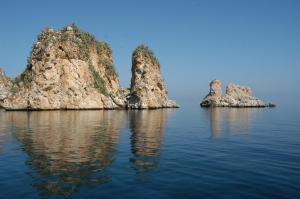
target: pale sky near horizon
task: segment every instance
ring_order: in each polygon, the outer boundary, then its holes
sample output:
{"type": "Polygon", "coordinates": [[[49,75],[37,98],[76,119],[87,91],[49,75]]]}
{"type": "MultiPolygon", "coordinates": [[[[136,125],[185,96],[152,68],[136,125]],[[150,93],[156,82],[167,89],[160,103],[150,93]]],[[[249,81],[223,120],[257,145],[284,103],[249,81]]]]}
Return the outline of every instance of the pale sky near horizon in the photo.
{"type": "Polygon", "coordinates": [[[299,79],[300,69],[300,1],[294,0],[183,0],[172,1],[168,0],[162,1],[133,0],[123,1],[119,0],[103,1],[60,1],[56,0],[48,1],[30,1],[2,0],[0,6],[0,67],[4,69],[9,76],[16,76],[25,68],[31,47],[40,31],[46,27],[60,28],[74,22],[82,29],[91,33],[99,40],[107,41],[112,46],[115,65],[120,77],[122,86],[129,87],[131,75],[131,54],[135,47],[144,42],[154,51],[161,63],[163,76],[170,94],[174,98],[182,98],[199,100],[207,93],[209,82],[213,79],[221,79],[225,91],[225,85],[230,82],[251,86],[257,96],[269,99],[283,99],[283,95],[291,95],[300,99],[299,79]]]}

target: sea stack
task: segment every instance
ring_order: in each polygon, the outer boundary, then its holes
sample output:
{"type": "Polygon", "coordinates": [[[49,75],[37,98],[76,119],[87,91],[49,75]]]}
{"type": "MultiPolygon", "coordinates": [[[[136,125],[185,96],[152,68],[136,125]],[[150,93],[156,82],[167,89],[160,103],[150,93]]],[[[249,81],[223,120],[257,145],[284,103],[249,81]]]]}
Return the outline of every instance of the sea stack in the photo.
{"type": "Polygon", "coordinates": [[[143,45],[138,47],[133,53],[131,89],[123,89],[120,85],[118,75],[115,69],[113,61],[112,50],[107,42],[99,41],[92,35],[79,29],[74,23],[56,31],[50,28],[45,29],[38,37],[36,42],[33,46],[28,61],[26,68],[20,75],[13,80],[8,79],[2,70],[0,72],[0,106],[8,110],[38,110],[85,109],[108,109],[147,108],[169,108],[178,107],[175,102],[168,99],[167,92],[160,74],[160,66],[158,61],[150,50],[143,45]]]}
{"type": "Polygon", "coordinates": [[[114,68],[112,57],[112,51],[107,43],[96,40],[94,36],[86,32],[81,31],[76,25],[72,24],[59,31],[55,31],[52,29],[46,29],[39,35],[37,41],[33,46],[25,71],[18,77],[14,81],[14,91],[8,98],[4,100],[3,107],[6,109],[19,110],[17,109],[38,110],[63,109],[106,109],[117,108],[126,104],[122,98],[121,91],[117,73],[114,68]]]}
{"type": "Polygon", "coordinates": [[[222,95],[221,82],[218,80],[213,80],[210,84],[210,91],[208,95],[204,98],[200,105],[203,107],[263,107],[272,106],[268,104],[267,104],[261,100],[253,96],[252,95],[252,91],[249,87],[232,84],[230,84],[226,87],[226,91],[225,95],[222,95]]]}
{"type": "Polygon", "coordinates": [[[173,101],[168,99],[168,93],[165,86],[164,82],[161,76],[160,68],[160,64],[158,60],[152,51],[148,47],[144,45],[139,45],[134,51],[132,57],[132,74],[130,92],[130,96],[128,102],[128,108],[133,109],[158,108],[176,108],[179,106],[173,101]]]}

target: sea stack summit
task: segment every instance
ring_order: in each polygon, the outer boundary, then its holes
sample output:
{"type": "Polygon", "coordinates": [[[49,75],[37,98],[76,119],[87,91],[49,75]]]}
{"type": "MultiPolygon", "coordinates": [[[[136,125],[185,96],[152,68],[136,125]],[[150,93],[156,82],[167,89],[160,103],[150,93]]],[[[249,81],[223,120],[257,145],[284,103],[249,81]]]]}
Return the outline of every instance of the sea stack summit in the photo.
{"type": "Polygon", "coordinates": [[[136,109],[137,108],[163,108],[165,107],[170,108],[174,108],[179,106],[173,101],[168,99],[167,91],[165,87],[164,83],[161,77],[160,68],[160,64],[152,51],[147,47],[143,45],[139,45],[134,51],[132,57],[132,76],[131,81],[130,96],[128,102],[128,107],[136,109]]]}
{"type": "Polygon", "coordinates": [[[252,96],[252,92],[251,88],[248,87],[231,84],[230,84],[226,87],[226,91],[225,95],[222,95],[222,88],[221,81],[217,80],[213,80],[210,84],[210,89],[208,94],[207,95],[200,104],[203,107],[274,107],[275,105],[271,103],[267,104],[261,100],[256,98],[252,96]]]}
{"type": "Polygon", "coordinates": [[[72,24],[58,31],[49,28],[43,31],[38,37],[37,41],[33,46],[28,61],[27,66],[23,73],[13,80],[6,77],[2,71],[0,75],[0,105],[7,110],[44,110],[67,109],[102,109],[151,108],[163,108],[178,107],[175,102],[168,100],[166,91],[163,82],[160,78],[159,64],[152,62],[150,58],[155,58],[154,54],[145,46],[139,47],[133,52],[131,89],[121,88],[118,76],[114,66],[111,47],[105,42],[96,40],[94,36],[87,32],[83,32],[76,25],[72,24]],[[154,57],[149,57],[147,53],[140,49],[146,49],[154,57]]]}

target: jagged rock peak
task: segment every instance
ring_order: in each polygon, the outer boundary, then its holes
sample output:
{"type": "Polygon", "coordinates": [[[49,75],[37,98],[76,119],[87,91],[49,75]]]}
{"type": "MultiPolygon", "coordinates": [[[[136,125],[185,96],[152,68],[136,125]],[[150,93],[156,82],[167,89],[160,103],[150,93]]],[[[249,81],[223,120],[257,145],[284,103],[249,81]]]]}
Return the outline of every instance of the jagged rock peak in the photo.
{"type": "Polygon", "coordinates": [[[0,69],[0,86],[4,86],[8,87],[11,86],[12,83],[10,78],[7,77],[3,69],[1,67],[0,69]]]}
{"type": "Polygon", "coordinates": [[[135,63],[141,59],[139,58],[141,58],[155,66],[158,66],[156,67],[160,68],[160,64],[153,51],[147,46],[143,44],[140,44],[133,52],[132,57],[132,61],[134,65],[138,63],[135,63]]]}
{"type": "MultiPolygon", "coordinates": [[[[47,28],[41,32],[37,39],[37,42],[33,46],[32,51],[28,60],[28,66],[32,65],[31,61],[36,61],[44,59],[49,60],[52,58],[71,59],[77,59],[85,61],[89,61],[92,57],[90,57],[94,54],[102,55],[104,60],[105,56],[108,62],[112,62],[112,52],[111,48],[108,43],[103,41],[99,41],[91,34],[87,32],[83,31],[77,26],[73,23],[57,31],[51,28],[47,28]],[[54,47],[57,51],[50,54],[49,51],[54,47]],[[49,56],[52,55],[53,57],[49,56]]],[[[113,67],[111,72],[115,72],[113,67]]]]}
{"type": "Polygon", "coordinates": [[[120,87],[118,76],[114,67],[111,47],[105,42],[99,41],[92,35],[79,29],[74,23],[57,31],[50,28],[45,29],[38,37],[36,42],[33,46],[28,61],[27,66],[23,73],[14,80],[14,91],[11,96],[4,100],[3,106],[7,109],[28,109],[32,110],[59,109],[93,109],[116,108],[126,106],[125,99],[123,91],[120,87]]]}
{"type": "Polygon", "coordinates": [[[130,97],[128,101],[128,108],[138,109],[149,108],[168,108],[179,107],[174,101],[168,99],[168,95],[164,82],[161,76],[160,65],[159,61],[154,54],[148,47],[144,45],[139,45],[134,51],[132,55],[132,74],[130,92],[130,97]]]}
{"type": "Polygon", "coordinates": [[[227,95],[236,96],[238,97],[239,95],[248,96],[252,96],[252,91],[250,87],[243,86],[237,85],[230,83],[232,84],[229,84],[226,88],[226,93],[227,95]]]}
{"type": "Polygon", "coordinates": [[[214,96],[221,96],[222,94],[222,85],[220,80],[216,80],[216,79],[212,81],[211,80],[210,87],[209,95],[214,96]]]}
{"type": "Polygon", "coordinates": [[[260,107],[275,106],[272,104],[267,104],[261,100],[257,98],[252,96],[252,92],[251,88],[243,86],[233,84],[229,84],[226,88],[226,92],[225,95],[222,95],[221,86],[221,82],[218,80],[213,80],[210,84],[210,91],[209,93],[203,100],[200,104],[203,107],[260,107]]]}
{"type": "Polygon", "coordinates": [[[6,80],[6,76],[5,73],[1,67],[0,69],[0,79],[1,83],[5,78],[6,80]]]}

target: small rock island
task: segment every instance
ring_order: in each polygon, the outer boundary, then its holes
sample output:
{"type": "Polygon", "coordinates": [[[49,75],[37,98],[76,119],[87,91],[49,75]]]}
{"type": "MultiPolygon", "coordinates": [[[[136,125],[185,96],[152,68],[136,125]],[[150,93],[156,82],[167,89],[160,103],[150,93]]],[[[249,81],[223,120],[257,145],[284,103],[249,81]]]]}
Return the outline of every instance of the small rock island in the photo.
{"type": "Polygon", "coordinates": [[[113,63],[112,50],[106,42],[96,40],[94,36],[87,32],[82,31],[74,23],[57,31],[50,28],[45,29],[38,37],[37,41],[33,46],[28,61],[27,66],[23,73],[14,79],[7,78],[2,70],[0,70],[0,106],[7,110],[36,110],[83,109],[132,109],[175,108],[180,107],[173,101],[168,99],[167,91],[160,73],[160,64],[154,54],[147,46],[141,45],[136,48],[132,56],[132,76],[130,89],[121,88],[116,70],[113,63]]]}
{"type": "Polygon", "coordinates": [[[263,101],[253,96],[252,97],[252,92],[251,88],[243,86],[233,84],[229,84],[226,88],[226,92],[223,96],[222,93],[222,85],[220,80],[213,80],[210,84],[210,89],[208,94],[207,95],[200,104],[203,107],[274,107],[275,105],[271,103],[267,104],[263,101]]]}

